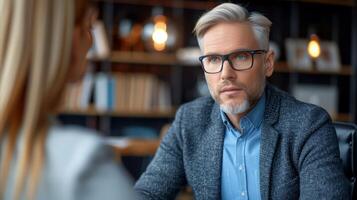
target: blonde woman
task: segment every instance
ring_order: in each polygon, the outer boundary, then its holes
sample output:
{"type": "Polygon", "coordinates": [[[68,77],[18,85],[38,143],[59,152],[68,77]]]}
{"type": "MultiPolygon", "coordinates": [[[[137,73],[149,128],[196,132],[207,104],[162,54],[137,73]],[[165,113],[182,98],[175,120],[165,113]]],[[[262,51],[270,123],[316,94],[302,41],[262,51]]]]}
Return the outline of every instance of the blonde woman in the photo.
{"type": "Polygon", "coordinates": [[[55,200],[94,199],[134,199],[131,186],[123,169],[116,165],[109,148],[105,146],[94,132],[79,127],[65,127],[55,124],[52,116],[60,100],[63,90],[68,82],[80,79],[85,71],[85,55],[91,44],[90,25],[91,13],[85,0],[0,0],[0,50],[0,180],[0,199],[10,200],[27,199],[55,200]]]}

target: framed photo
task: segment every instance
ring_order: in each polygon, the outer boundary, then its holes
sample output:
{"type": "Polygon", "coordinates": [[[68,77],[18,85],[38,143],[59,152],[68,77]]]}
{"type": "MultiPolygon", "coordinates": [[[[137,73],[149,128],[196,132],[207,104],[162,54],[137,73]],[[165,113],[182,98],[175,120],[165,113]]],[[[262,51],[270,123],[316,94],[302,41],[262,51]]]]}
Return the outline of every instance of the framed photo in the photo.
{"type": "Polygon", "coordinates": [[[316,66],[319,71],[337,71],[340,69],[341,65],[339,51],[338,47],[336,43],[331,41],[323,41],[321,42],[320,43],[321,53],[319,57],[317,58],[316,62],[316,66]]]}
{"type": "Polygon", "coordinates": [[[338,99],[338,90],[337,86],[333,85],[310,84],[309,84],[298,84],[293,86],[292,91],[293,96],[298,100],[313,104],[320,106],[326,110],[331,116],[335,116],[336,113],[337,115],[338,99]]]}
{"type": "Polygon", "coordinates": [[[316,65],[315,67],[312,58],[308,55],[307,49],[308,41],[307,39],[296,39],[288,38],[285,43],[286,47],[287,58],[289,66],[298,69],[302,69],[309,70],[314,67],[320,71],[337,71],[341,68],[341,64],[338,46],[336,42],[330,41],[320,41],[320,48],[321,52],[319,57],[317,58],[315,63],[316,65]]]}
{"type": "Polygon", "coordinates": [[[308,41],[303,39],[299,39],[288,38],[285,42],[287,60],[290,67],[298,69],[303,69],[307,70],[312,69],[312,63],[311,59],[308,54],[307,49],[308,41]]]}

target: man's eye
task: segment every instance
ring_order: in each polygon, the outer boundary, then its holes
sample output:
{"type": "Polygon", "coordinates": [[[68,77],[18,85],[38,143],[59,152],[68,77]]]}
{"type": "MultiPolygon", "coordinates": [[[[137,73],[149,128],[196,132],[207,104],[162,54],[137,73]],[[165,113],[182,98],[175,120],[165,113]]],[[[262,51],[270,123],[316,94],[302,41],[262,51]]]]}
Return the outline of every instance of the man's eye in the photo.
{"type": "Polygon", "coordinates": [[[249,58],[247,54],[245,53],[241,53],[237,54],[234,56],[235,60],[240,61],[244,61],[248,59],[249,58]]]}
{"type": "Polygon", "coordinates": [[[221,58],[218,56],[210,56],[209,55],[208,60],[210,63],[214,63],[221,62],[221,58]]]}

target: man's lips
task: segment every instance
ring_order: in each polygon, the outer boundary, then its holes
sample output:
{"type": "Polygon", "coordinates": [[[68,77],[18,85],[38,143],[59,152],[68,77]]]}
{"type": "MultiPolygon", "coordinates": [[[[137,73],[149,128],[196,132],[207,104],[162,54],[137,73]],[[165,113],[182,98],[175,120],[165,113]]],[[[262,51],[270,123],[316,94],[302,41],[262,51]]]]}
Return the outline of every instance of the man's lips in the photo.
{"type": "Polygon", "coordinates": [[[220,91],[220,93],[229,94],[233,94],[239,92],[241,92],[243,89],[236,87],[223,87],[220,91]]]}
{"type": "Polygon", "coordinates": [[[243,89],[234,86],[230,86],[228,87],[224,87],[220,89],[220,92],[232,91],[241,90],[243,89]]]}

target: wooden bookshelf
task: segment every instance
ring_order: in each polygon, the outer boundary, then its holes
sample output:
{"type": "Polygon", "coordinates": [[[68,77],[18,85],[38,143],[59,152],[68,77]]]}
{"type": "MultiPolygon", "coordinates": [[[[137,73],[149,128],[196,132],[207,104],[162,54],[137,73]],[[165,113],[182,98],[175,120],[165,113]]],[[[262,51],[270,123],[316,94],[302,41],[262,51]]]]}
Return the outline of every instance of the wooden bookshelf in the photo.
{"type": "Polygon", "coordinates": [[[354,1],[355,0],[299,0],[302,2],[314,3],[323,4],[339,5],[342,6],[354,6],[356,5],[354,1]]]}
{"type": "Polygon", "coordinates": [[[146,111],[138,110],[108,111],[100,111],[93,108],[88,108],[90,109],[82,110],[62,110],[58,111],[59,116],[60,115],[76,115],[97,116],[102,116],[123,117],[128,117],[147,118],[173,118],[176,112],[176,109],[172,108],[167,110],[152,110],[146,111]]]}
{"type": "Polygon", "coordinates": [[[110,61],[114,63],[138,64],[145,64],[166,65],[170,65],[175,64],[178,62],[174,53],[157,53],[153,52],[153,53],[142,52],[138,52],[132,51],[134,52],[126,51],[113,51],[110,58],[110,61]]]}
{"type": "Polygon", "coordinates": [[[323,71],[315,69],[307,70],[303,69],[299,69],[291,67],[285,62],[276,62],[274,65],[274,72],[281,73],[294,73],[309,74],[324,75],[322,74],[329,75],[338,75],[351,76],[353,75],[352,66],[348,65],[342,65],[339,71],[323,71]]]}
{"type": "Polygon", "coordinates": [[[191,1],[193,0],[185,1],[175,1],[149,0],[99,0],[95,0],[93,1],[98,2],[119,3],[121,4],[137,6],[156,6],[158,5],[169,8],[185,9],[200,10],[207,10],[212,8],[219,4],[218,2],[210,1],[191,1]]]}
{"type": "Polygon", "coordinates": [[[332,119],[335,121],[348,122],[352,122],[352,118],[351,114],[345,113],[339,113],[337,114],[332,116],[332,119]]]}
{"type": "Polygon", "coordinates": [[[106,141],[107,141],[107,143],[113,147],[115,153],[117,158],[119,158],[123,156],[153,156],[156,152],[156,151],[160,144],[160,139],[142,139],[123,137],[109,137],[106,141]]]}
{"type": "MultiPolygon", "coordinates": [[[[207,10],[212,8],[219,4],[219,2],[209,1],[192,1],[192,0],[180,2],[178,3],[174,1],[146,0],[130,0],[132,1],[126,0],[91,0],[95,2],[100,2],[117,3],[138,6],[154,6],[159,5],[164,7],[173,8],[189,9],[198,10],[207,10]]],[[[349,6],[353,6],[357,4],[352,0],[294,0],[297,2],[315,3],[320,4],[328,4],[332,5],[349,6]]]]}

